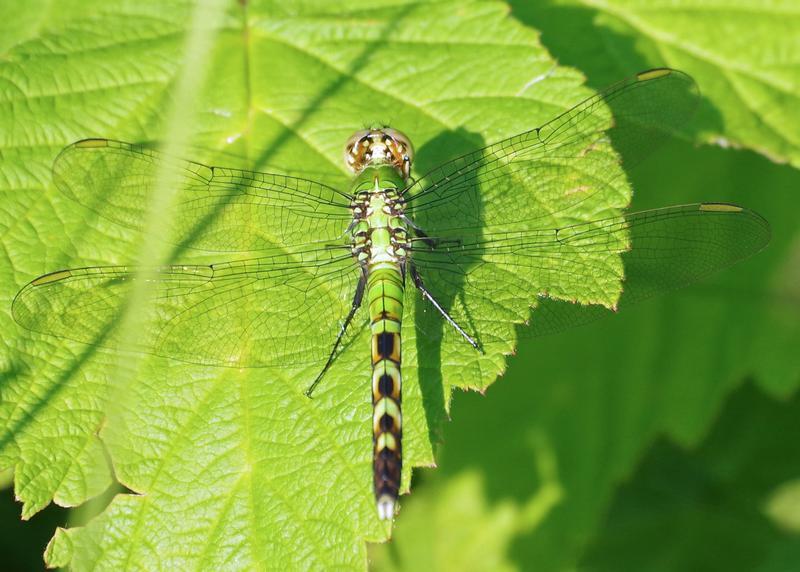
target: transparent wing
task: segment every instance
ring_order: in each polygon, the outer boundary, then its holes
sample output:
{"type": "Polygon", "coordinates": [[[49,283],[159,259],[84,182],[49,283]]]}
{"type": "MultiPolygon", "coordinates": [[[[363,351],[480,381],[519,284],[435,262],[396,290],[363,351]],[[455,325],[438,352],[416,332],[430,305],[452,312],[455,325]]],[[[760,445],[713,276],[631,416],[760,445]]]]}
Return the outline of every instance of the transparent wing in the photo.
{"type": "MultiPolygon", "coordinates": [[[[325,362],[351,306],[360,272],[348,251],[314,248],[296,248],[288,253],[276,253],[248,260],[203,266],[169,266],[158,269],[146,285],[149,302],[136,310],[144,325],[133,346],[122,347],[192,363],[236,367],[263,367],[325,362]]],[[[12,312],[16,322],[28,329],[85,343],[118,348],[121,342],[115,329],[138,275],[134,267],[94,267],[58,271],[36,279],[22,289],[13,302],[12,312]]],[[[358,324],[351,324],[351,334],[359,329],[358,324]]]]}
{"type": "Polygon", "coordinates": [[[175,216],[172,223],[173,243],[213,252],[254,251],[290,246],[315,240],[332,241],[342,236],[352,215],[349,209],[350,197],[318,182],[288,176],[209,166],[198,163],[176,159],[138,145],[105,139],[87,139],[66,147],[55,160],[53,167],[54,181],[62,193],[106,219],[141,231],[161,167],[168,167],[177,177],[175,216]]]}
{"type": "Polygon", "coordinates": [[[539,227],[558,226],[577,207],[594,210],[594,216],[611,215],[598,209],[625,206],[625,179],[619,156],[624,157],[626,167],[636,163],[660,145],[668,135],[691,118],[700,100],[696,84],[689,76],[675,70],[659,69],[641,73],[611,86],[540,127],[455,159],[433,170],[404,191],[404,197],[416,223],[425,230],[440,235],[449,230],[477,233],[480,228],[517,223],[539,227]]]}
{"type": "Polygon", "coordinates": [[[483,343],[493,341],[498,322],[528,320],[527,308],[520,314],[520,298],[535,305],[537,296],[553,298],[541,301],[532,313],[529,335],[548,335],[582,324],[611,313],[606,307],[560,303],[553,299],[569,300],[569,292],[587,292],[589,304],[623,288],[620,306],[627,306],[659,293],[688,285],[755,253],[768,243],[770,236],[769,224],[756,213],[733,204],[705,203],[649,210],[567,227],[513,232],[497,232],[431,247],[416,241],[412,256],[428,289],[443,302],[453,317],[469,332],[474,332],[483,343]]]}

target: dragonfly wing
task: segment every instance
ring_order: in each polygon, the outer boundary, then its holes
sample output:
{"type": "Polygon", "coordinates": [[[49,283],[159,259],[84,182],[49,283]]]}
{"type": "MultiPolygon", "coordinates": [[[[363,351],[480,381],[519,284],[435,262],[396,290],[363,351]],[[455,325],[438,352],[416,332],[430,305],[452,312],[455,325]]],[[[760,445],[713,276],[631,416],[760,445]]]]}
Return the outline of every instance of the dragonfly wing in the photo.
{"type": "Polygon", "coordinates": [[[538,128],[523,133],[450,161],[432,171],[404,191],[404,197],[417,225],[430,233],[451,235],[464,229],[518,223],[540,227],[559,226],[566,220],[577,221],[573,209],[592,210],[595,217],[610,216],[613,212],[600,210],[626,207],[628,194],[619,154],[624,158],[626,167],[639,161],[660,145],[675,129],[688,121],[699,103],[698,87],[689,76],[675,70],[661,69],[642,73],[613,85],[538,128]]]}
{"type": "Polygon", "coordinates": [[[93,267],[58,271],[38,278],[23,288],[14,300],[12,311],[16,321],[27,329],[86,343],[150,353],[192,363],[234,367],[289,366],[306,363],[325,363],[350,308],[360,273],[349,253],[343,255],[341,250],[299,249],[289,253],[278,253],[253,259],[205,266],[165,266],[145,276],[132,267],[93,267]],[[122,348],[116,327],[121,318],[135,282],[147,278],[147,302],[135,310],[142,326],[133,346],[129,344],[122,348]]]}
{"type": "Polygon", "coordinates": [[[498,232],[464,237],[459,243],[432,249],[416,245],[412,256],[427,286],[446,306],[452,316],[468,331],[472,328],[482,341],[491,341],[496,324],[503,321],[521,322],[529,319],[527,307],[519,303],[521,299],[534,307],[530,330],[524,334],[538,336],[559,332],[609,314],[609,308],[601,301],[623,288],[618,307],[626,307],[656,294],[688,285],[731,265],[759,251],[768,243],[770,236],[769,224],[757,213],[735,205],[706,203],[655,209],[563,228],[513,232],[498,232]],[[584,305],[565,303],[576,290],[586,293],[584,305]]]}
{"type": "Polygon", "coordinates": [[[352,215],[349,209],[350,198],[337,190],[313,181],[281,175],[217,167],[176,159],[139,145],[104,139],[87,139],[66,147],[54,161],[53,175],[56,186],[68,197],[108,220],[141,231],[146,220],[147,210],[163,170],[168,172],[169,180],[177,181],[175,215],[172,221],[172,243],[213,252],[255,251],[307,242],[309,236],[322,241],[332,241],[342,236],[352,215]]]}

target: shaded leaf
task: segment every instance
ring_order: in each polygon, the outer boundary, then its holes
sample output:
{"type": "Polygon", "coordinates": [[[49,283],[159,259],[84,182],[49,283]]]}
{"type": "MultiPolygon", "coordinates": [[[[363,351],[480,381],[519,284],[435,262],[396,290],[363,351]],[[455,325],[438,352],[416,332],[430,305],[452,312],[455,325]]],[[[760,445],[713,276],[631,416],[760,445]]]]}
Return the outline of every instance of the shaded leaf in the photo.
{"type": "Polygon", "coordinates": [[[777,161],[800,167],[800,118],[796,111],[800,101],[800,36],[796,33],[800,20],[796,3],[790,0],[765,4],[742,0],[710,2],[703,0],[682,0],[678,2],[643,2],[636,0],[548,0],[544,2],[512,2],[517,17],[542,31],[544,43],[563,64],[572,65],[588,74],[591,85],[598,87],[627,70],[666,66],[684,70],[699,82],[705,101],[690,134],[696,140],[723,146],[746,147],[777,161]]]}

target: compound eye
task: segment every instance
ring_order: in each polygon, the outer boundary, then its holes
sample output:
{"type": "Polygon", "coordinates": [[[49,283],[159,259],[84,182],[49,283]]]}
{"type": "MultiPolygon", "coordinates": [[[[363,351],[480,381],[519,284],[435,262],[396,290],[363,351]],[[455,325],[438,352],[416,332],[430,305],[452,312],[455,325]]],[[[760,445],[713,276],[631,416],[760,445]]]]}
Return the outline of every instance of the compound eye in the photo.
{"type": "Polygon", "coordinates": [[[345,149],[355,149],[359,144],[360,146],[365,138],[368,141],[369,130],[361,130],[352,134],[347,140],[345,144],[345,149]]]}
{"type": "Polygon", "coordinates": [[[414,154],[414,149],[408,137],[398,130],[392,129],[386,129],[385,131],[387,135],[394,139],[396,145],[401,154],[406,155],[408,158],[409,162],[413,160],[414,154]]]}
{"type": "Polygon", "coordinates": [[[344,160],[347,167],[354,172],[357,172],[360,161],[359,155],[363,149],[369,146],[369,130],[361,130],[352,134],[347,140],[344,147],[344,160]]]}

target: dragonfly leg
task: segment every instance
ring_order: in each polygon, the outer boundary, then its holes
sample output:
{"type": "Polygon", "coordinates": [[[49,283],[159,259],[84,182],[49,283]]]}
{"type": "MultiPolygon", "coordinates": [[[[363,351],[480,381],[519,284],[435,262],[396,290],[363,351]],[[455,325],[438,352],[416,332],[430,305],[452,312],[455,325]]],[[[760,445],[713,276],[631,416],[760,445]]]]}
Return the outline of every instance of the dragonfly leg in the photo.
{"type": "Polygon", "coordinates": [[[420,241],[426,244],[429,248],[433,250],[441,248],[458,247],[462,247],[463,243],[462,239],[433,237],[427,236],[418,236],[411,239],[412,244],[414,242],[420,241]]]}
{"type": "Polygon", "coordinates": [[[316,378],[304,393],[307,397],[311,398],[313,392],[335,359],[342,340],[356,312],[361,305],[366,286],[366,272],[363,272],[356,289],[351,308],[342,326],[326,363],[316,378]]]}
{"type": "Polygon", "coordinates": [[[432,237],[427,234],[408,217],[403,215],[402,219],[409,227],[413,229],[416,236],[413,240],[419,240],[425,243],[429,248],[433,249],[444,245],[461,246],[463,242],[459,239],[445,238],[432,237]]]}
{"type": "Polygon", "coordinates": [[[414,222],[412,218],[411,218],[406,214],[402,214],[401,219],[408,227],[413,229],[417,235],[422,238],[427,238],[428,235],[414,222]]]}
{"type": "Polygon", "coordinates": [[[484,352],[476,340],[465,331],[448,313],[425,287],[422,278],[413,264],[410,264],[410,274],[415,285],[421,293],[424,299],[428,300],[442,315],[449,324],[454,327],[459,334],[474,348],[482,353],[484,352]]]}

